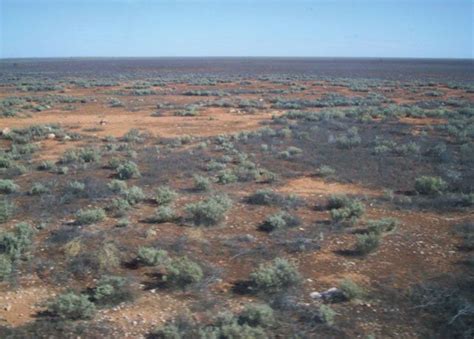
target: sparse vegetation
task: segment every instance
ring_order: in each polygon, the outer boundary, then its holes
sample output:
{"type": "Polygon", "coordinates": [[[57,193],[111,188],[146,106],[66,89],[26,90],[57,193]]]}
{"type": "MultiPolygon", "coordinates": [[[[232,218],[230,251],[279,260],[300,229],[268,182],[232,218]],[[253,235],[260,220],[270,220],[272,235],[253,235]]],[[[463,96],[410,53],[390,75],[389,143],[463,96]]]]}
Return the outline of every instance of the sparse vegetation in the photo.
{"type": "Polygon", "coordinates": [[[76,224],[79,225],[88,225],[100,222],[106,218],[106,215],[104,210],[100,208],[95,208],[93,209],[79,210],[76,214],[76,224]]]}
{"type": "Polygon", "coordinates": [[[134,59],[99,60],[87,59],[48,60],[48,68],[43,70],[44,61],[7,59],[0,62],[0,224],[0,296],[4,322],[0,328],[1,338],[99,338],[106,337],[205,338],[422,337],[472,338],[472,280],[474,239],[471,218],[474,201],[474,88],[468,81],[467,61],[344,60],[344,73],[336,67],[340,61],[317,60],[256,60],[134,59]],[[370,67],[370,78],[363,79],[361,65],[370,67]],[[46,123],[57,116],[64,124],[46,123]]]}

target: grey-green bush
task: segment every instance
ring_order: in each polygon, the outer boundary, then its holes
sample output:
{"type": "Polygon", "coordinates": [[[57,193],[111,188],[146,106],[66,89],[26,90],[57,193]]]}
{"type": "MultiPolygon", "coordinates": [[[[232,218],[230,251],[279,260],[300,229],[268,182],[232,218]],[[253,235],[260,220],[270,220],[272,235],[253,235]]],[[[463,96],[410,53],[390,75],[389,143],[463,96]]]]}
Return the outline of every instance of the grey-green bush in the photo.
{"type": "Polygon", "coordinates": [[[101,208],[92,208],[94,209],[79,210],[76,214],[76,224],[79,225],[88,225],[99,222],[105,219],[106,217],[105,211],[101,208]]]}
{"type": "Polygon", "coordinates": [[[299,283],[301,279],[299,272],[294,264],[282,258],[276,258],[272,263],[268,264],[260,265],[258,269],[250,274],[250,281],[253,287],[258,291],[265,292],[267,293],[280,291],[299,283]]]}
{"type": "Polygon", "coordinates": [[[12,180],[8,179],[0,179],[0,193],[3,194],[10,194],[15,192],[20,188],[12,180]]]}
{"type": "Polygon", "coordinates": [[[140,176],[140,172],[138,167],[137,164],[131,161],[127,161],[127,162],[120,164],[116,169],[116,173],[118,178],[122,180],[127,180],[132,178],[136,178],[140,176]]]}
{"type": "Polygon", "coordinates": [[[165,278],[168,283],[175,285],[179,287],[183,288],[191,284],[197,283],[201,281],[203,277],[203,272],[200,266],[186,257],[180,257],[182,258],[173,259],[166,267],[166,273],[165,278]]]}
{"type": "Polygon", "coordinates": [[[423,176],[416,179],[415,184],[415,189],[419,194],[426,195],[435,195],[440,194],[447,189],[447,183],[439,177],[423,176]]]}
{"type": "Polygon", "coordinates": [[[142,264],[146,266],[151,266],[162,265],[168,263],[170,259],[169,259],[167,251],[153,248],[151,247],[140,247],[137,256],[137,260],[142,264]]]}
{"type": "Polygon", "coordinates": [[[232,204],[231,200],[227,196],[221,195],[217,195],[198,202],[186,205],[186,210],[193,222],[197,225],[205,225],[207,226],[216,224],[224,215],[231,206],[232,204]]]}
{"type": "Polygon", "coordinates": [[[94,315],[96,310],[94,304],[84,295],[79,295],[72,293],[67,293],[59,296],[54,300],[49,302],[47,306],[47,310],[53,315],[65,320],[73,320],[92,319],[94,315]]]}
{"type": "Polygon", "coordinates": [[[157,189],[155,197],[156,202],[161,205],[165,205],[171,203],[178,195],[176,192],[167,186],[162,186],[157,189]]]}

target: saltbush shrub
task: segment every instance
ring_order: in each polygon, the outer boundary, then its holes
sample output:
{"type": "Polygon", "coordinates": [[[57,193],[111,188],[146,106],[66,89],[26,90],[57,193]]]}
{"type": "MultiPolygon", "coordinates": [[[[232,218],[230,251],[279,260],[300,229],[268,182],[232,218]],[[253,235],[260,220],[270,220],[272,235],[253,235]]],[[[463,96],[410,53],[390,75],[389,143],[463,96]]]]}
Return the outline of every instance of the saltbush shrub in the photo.
{"type": "Polygon", "coordinates": [[[96,223],[101,221],[105,219],[106,217],[105,211],[101,208],[94,208],[90,209],[85,209],[87,210],[82,209],[77,212],[75,218],[76,216],[76,224],[79,225],[88,225],[96,223]]]}
{"type": "Polygon", "coordinates": [[[146,266],[150,266],[163,265],[169,262],[169,259],[167,251],[153,248],[151,247],[140,247],[138,251],[137,258],[138,262],[146,266]]]}
{"type": "Polygon", "coordinates": [[[116,173],[118,178],[122,180],[127,180],[132,178],[136,178],[140,176],[140,172],[138,167],[137,164],[131,161],[127,161],[127,162],[120,164],[116,169],[116,173]]]}
{"type": "Polygon", "coordinates": [[[248,304],[244,309],[238,316],[238,323],[241,325],[246,324],[252,327],[256,327],[259,326],[264,327],[271,326],[275,320],[272,308],[265,304],[248,304]]]}
{"type": "Polygon", "coordinates": [[[14,213],[15,205],[9,201],[5,199],[1,199],[3,200],[0,200],[0,224],[4,223],[12,217],[14,213]]]}
{"type": "Polygon", "coordinates": [[[17,191],[19,187],[14,182],[14,181],[7,179],[0,179],[0,193],[5,194],[9,194],[13,193],[17,191]]]}
{"type": "Polygon", "coordinates": [[[85,295],[79,295],[72,293],[67,293],[58,296],[55,300],[50,301],[47,306],[48,313],[65,320],[73,320],[92,319],[96,311],[95,306],[85,295]]]}
{"type": "Polygon", "coordinates": [[[423,176],[416,179],[415,184],[415,189],[419,194],[426,195],[435,195],[440,194],[447,189],[447,183],[439,177],[423,176]]]}
{"type": "Polygon", "coordinates": [[[264,265],[260,265],[258,269],[250,274],[250,281],[252,286],[258,291],[267,293],[280,291],[299,283],[301,279],[300,275],[294,264],[282,258],[276,258],[272,263],[264,265]]]}
{"type": "Polygon", "coordinates": [[[78,150],[78,155],[79,159],[80,159],[86,163],[97,162],[100,160],[101,156],[100,152],[98,149],[94,148],[82,148],[78,150]]]}
{"type": "Polygon", "coordinates": [[[120,198],[116,198],[111,201],[107,207],[107,209],[113,216],[117,217],[121,217],[125,216],[130,209],[131,207],[129,203],[126,199],[120,198]]]}
{"type": "Polygon", "coordinates": [[[367,222],[367,229],[368,233],[374,233],[379,234],[392,231],[397,225],[398,224],[398,220],[393,218],[381,218],[383,219],[375,220],[371,220],[367,222]]]}
{"type": "Polygon", "coordinates": [[[288,227],[293,227],[299,225],[300,222],[298,218],[286,212],[278,212],[278,213],[268,216],[264,222],[258,228],[263,231],[270,232],[288,227]]]}
{"type": "Polygon", "coordinates": [[[350,279],[343,279],[339,284],[339,288],[347,299],[349,300],[354,299],[363,299],[365,295],[365,292],[363,288],[350,279]]]}
{"type": "Polygon", "coordinates": [[[97,284],[93,291],[92,295],[92,299],[95,304],[102,305],[108,305],[106,306],[116,305],[120,303],[132,299],[132,294],[128,284],[125,278],[117,276],[105,276],[100,279],[97,284]]]}
{"type": "Polygon", "coordinates": [[[38,166],[37,169],[41,171],[50,171],[54,169],[56,167],[54,162],[49,160],[41,162],[38,166]]]}
{"type": "Polygon", "coordinates": [[[148,219],[150,223],[151,222],[156,223],[161,223],[170,222],[174,221],[177,217],[175,213],[173,208],[170,206],[168,206],[164,205],[166,206],[161,206],[156,209],[154,215],[148,219]]]}
{"type": "Polygon", "coordinates": [[[130,205],[135,205],[139,203],[145,199],[145,195],[143,191],[140,187],[136,186],[132,186],[124,191],[122,193],[124,197],[130,205]]]}
{"type": "Polygon", "coordinates": [[[225,169],[217,173],[217,182],[223,184],[227,184],[236,182],[238,179],[238,177],[234,174],[232,170],[228,169],[225,169]]]}
{"type": "Polygon", "coordinates": [[[336,312],[329,306],[324,304],[319,306],[319,317],[320,321],[329,325],[333,325],[334,323],[334,319],[336,315],[336,312]]]}
{"type": "Polygon", "coordinates": [[[207,191],[210,189],[211,185],[211,181],[206,177],[198,175],[194,175],[193,180],[194,178],[194,186],[195,190],[200,191],[207,191]]]}
{"type": "Polygon", "coordinates": [[[10,257],[6,255],[2,254],[0,256],[0,281],[3,281],[9,278],[12,272],[12,261],[10,257]]]}
{"type": "Polygon", "coordinates": [[[344,196],[331,196],[328,202],[328,207],[330,210],[331,218],[336,222],[349,222],[353,223],[365,213],[365,208],[363,204],[359,201],[354,199],[350,199],[344,196]]]}
{"type": "Polygon", "coordinates": [[[376,250],[378,247],[380,243],[380,235],[376,233],[369,233],[367,234],[363,234],[357,235],[357,238],[355,248],[355,252],[362,255],[368,254],[376,250]]]}
{"type": "Polygon", "coordinates": [[[201,281],[203,277],[203,272],[200,266],[186,257],[180,257],[182,258],[173,259],[166,267],[166,273],[165,278],[167,283],[183,288],[191,284],[197,283],[201,281]]]}
{"type": "Polygon", "coordinates": [[[232,204],[231,200],[227,196],[221,195],[216,195],[199,202],[193,203],[186,205],[186,210],[193,222],[197,225],[203,225],[207,226],[216,224],[224,215],[231,206],[232,204]]]}
{"type": "Polygon", "coordinates": [[[50,191],[48,187],[41,183],[34,183],[28,192],[29,195],[40,195],[48,193],[50,191]]]}
{"type": "Polygon", "coordinates": [[[170,203],[174,200],[175,200],[178,195],[176,192],[167,186],[162,186],[157,189],[155,197],[156,202],[161,205],[165,205],[170,203]]]}
{"type": "Polygon", "coordinates": [[[15,225],[12,232],[5,232],[0,234],[0,253],[6,255],[13,260],[18,259],[28,248],[31,244],[34,231],[32,227],[27,223],[23,222],[15,225]]]}
{"type": "Polygon", "coordinates": [[[109,189],[113,192],[117,193],[121,193],[127,190],[127,186],[126,182],[120,181],[121,180],[117,180],[113,179],[115,180],[111,180],[107,185],[109,189]]]}

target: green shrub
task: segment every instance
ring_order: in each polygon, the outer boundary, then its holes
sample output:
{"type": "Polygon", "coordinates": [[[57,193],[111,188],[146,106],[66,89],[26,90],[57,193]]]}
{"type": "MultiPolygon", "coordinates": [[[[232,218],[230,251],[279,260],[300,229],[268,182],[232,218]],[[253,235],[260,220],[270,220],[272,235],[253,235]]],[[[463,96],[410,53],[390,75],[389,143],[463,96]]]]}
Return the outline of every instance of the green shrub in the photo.
{"type": "Polygon", "coordinates": [[[115,180],[111,180],[107,185],[110,190],[116,193],[122,193],[127,190],[127,186],[126,182],[120,181],[121,180],[117,180],[113,179],[115,180]]]}
{"type": "Polygon", "coordinates": [[[86,296],[82,295],[77,295],[73,293],[67,293],[59,296],[54,300],[49,302],[47,306],[47,310],[53,315],[65,320],[71,320],[92,319],[94,315],[96,310],[94,305],[86,296]]]}
{"type": "Polygon", "coordinates": [[[440,194],[447,189],[447,183],[442,179],[438,177],[423,176],[416,179],[415,184],[415,189],[419,194],[428,195],[435,195],[440,194]]]}
{"type": "Polygon", "coordinates": [[[100,208],[94,208],[90,209],[84,210],[79,210],[76,214],[76,224],[79,225],[88,225],[99,222],[105,219],[106,215],[104,210],[100,208]]]}
{"type": "Polygon", "coordinates": [[[55,167],[55,172],[58,174],[65,175],[69,172],[69,168],[66,166],[55,167]]]}
{"type": "Polygon", "coordinates": [[[238,319],[238,323],[241,325],[246,324],[252,327],[256,327],[259,326],[264,327],[271,326],[275,320],[272,308],[267,305],[263,304],[250,304],[245,307],[243,311],[239,314],[238,319]]]}
{"type": "Polygon", "coordinates": [[[149,222],[160,223],[170,222],[174,221],[177,217],[172,207],[168,206],[161,206],[156,209],[156,210],[153,216],[149,218],[149,222]]]}
{"type": "Polygon", "coordinates": [[[198,191],[207,191],[210,189],[211,185],[211,181],[206,177],[198,175],[194,175],[193,177],[194,181],[194,188],[198,191]]]}
{"type": "Polygon", "coordinates": [[[336,314],[336,312],[329,306],[324,304],[319,306],[319,317],[322,322],[327,324],[329,325],[333,325],[334,323],[334,318],[336,314]]]}
{"type": "Polygon", "coordinates": [[[327,207],[329,210],[342,208],[347,206],[351,204],[351,199],[348,197],[344,195],[331,195],[328,200],[327,207]]]}
{"type": "Polygon", "coordinates": [[[120,139],[123,141],[129,143],[139,143],[144,142],[145,138],[144,140],[145,135],[142,133],[141,133],[139,129],[133,128],[132,128],[120,139]]]}
{"type": "Polygon", "coordinates": [[[7,179],[0,179],[0,193],[4,194],[8,194],[16,192],[19,188],[18,185],[15,184],[14,181],[7,179]]]}
{"type": "Polygon", "coordinates": [[[354,299],[363,299],[365,295],[365,293],[364,289],[354,282],[353,280],[349,279],[345,279],[341,281],[339,285],[339,289],[343,292],[344,296],[349,300],[354,299]]]}
{"type": "Polygon", "coordinates": [[[197,283],[201,281],[203,277],[203,273],[201,267],[196,263],[185,257],[174,259],[166,266],[166,273],[165,278],[168,283],[173,284],[179,287],[183,288],[191,284],[197,283]]]}
{"type": "Polygon", "coordinates": [[[130,220],[126,218],[123,218],[119,220],[118,221],[116,225],[116,227],[123,228],[121,227],[126,227],[130,225],[130,220]]]}
{"type": "Polygon", "coordinates": [[[274,292],[283,290],[294,285],[298,284],[301,279],[300,275],[293,263],[281,258],[277,258],[270,264],[264,265],[260,265],[258,269],[250,274],[250,281],[252,285],[257,291],[266,292],[274,292]]]}
{"type": "Polygon", "coordinates": [[[60,159],[60,163],[65,164],[74,163],[78,161],[79,161],[80,158],[78,153],[76,150],[72,149],[67,149],[69,150],[66,150],[62,157],[60,159]]]}
{"type": "Polygon", "coordinates": [[[4,223],[12,217],[14,213],[14,208],[15,208],[14,204],[5,199],[1,200],[0,201],[0,223],[4,223]]]}
{"type": "Polygon", "coordinates": [[[12,262],[10,257],[6,255],[2,254],[0,256],[0,281],[3,281],[9,278],[11,273],[12,273],[12,262]]]}
{"type": "Polygon", "coordinates": [[[132,186],[124,191],[122,193],[127,201],[130,205],[135,205],[139,203],[145,199],[145,195],[140,187],[136,186],[132,186]]]}
{"type": "Polygon", "coordinates": [[[50,171],[54,169],[56,167],[54,162],[52,161],[44,161],[39,164],[37,168],[41,171],[50,171]]]}
{"type": "Polygon", "coordinates": [[[140,172],[137,165],[133,162],[132,161],[128,161],[124,163],[119,165],[116,170],[117,177],[122,180],[128,180],[126,179],[136,178],[140,176],[140,172]]]}
{"type": "Polygon", "coordinates": [[[361,202],[357,200],[351,199],[345,196],[331,196],[328,202],[328,207],[330,210],[331,218],[336,222],[354,222],[365,213],[365,207],[361,202]]]}
{"type": "Polygon", "coordinates": [[[355,127],[351,127],[347,132],[346,134],[336,137],[335,141],[338,148],[345,149],[350,149],[361,144],[361,139],[358,133],[358,129],[355,127]]]}
{"type": "Polygon", "coordinates": [[[34,183],[33,185],[28,192],[29,195],[40,195],[48,193],[50,191],[48,187],[41,183],[34,183]]]}
{"type": "Polygon", "coordinates": [[[336,172],[333,168],[325,165],[323,165],[319,167],[316,172],[318,176],[326,178],[327,177],[333,176],[336,172]]]}
{"type": "Polygon", "coordinates": [[[231,206],[232,204],[231,200],[226,196],[221,195],[217,195],[198,202],[186,205],[186,210],[190,216],[190,217],[196,225],[212,225],[217,223],[224,215],[231,206]]]}
{"type": "Polygon", "coordinates": [[[298,204],[298,198],[294,196],[282,196],[270,189],[262,189],[258,190],[246,199],[248,203],[258,205],[285,205],[289,206],[298,204]]]}
{"type": "Polygon", "coordinates": [[[73,194],[77,194],[82,193],[85,189],[85,184],[78,181],[75,181],[68,183],[67,190],[73,194]]]}
{"type": "Polygon", "coordinates": [[[140,247],[138,251],[137,260],[142,264],[146,266],[150,266],[163,265],[169,262],[169,259],[167,251],[153,248],[149,247],[140,247]]]}
{"type": "Polygon", "coordinates": [[[184,338],[182,331],[175,325],[171,323],[153,329],[148,337],[152,339],[180,339],[184,338]]]}
{"type": "Polygon", "coordinates": [[[371,220],[367,222],[367,229],[368,233],[372,233],[381,234],[383,233],[392,231],[397,226],[398,222],[399,221],[393,218],[383,218],[379,220],[371,220]]]}
{"type": "Polygon", "coordinates": [[[12,160],[7,157],[2,155],[1,157],[0,155],[0,168],[3,169],[10,168],[12,165],[12,160]]]}
{"type": "Polygon", "coordinates": [[[238,179],[238,177],[229,169],[224,169],[217,173],[217,182],[221,183],[222,184],[227,184],[236,182],[238,179]]]}
{"type": "Polygon", "coordinates": [[[293,216],[286,212],[280,212],[267,217],[266,219],[259,227],[260,230],[268,232],[271,232],[275,230],[282,229],[288,227],[292,227],[297,226],[300,222],[297,217],[293,216]]]}
{"type": "Polygon", "coordinates": [[[157,189],[157,191],[155,197],[156,202],[161,205],[165,205],[170,203],[174,200],[175,200],[178,195],[175,191],[170,188],[166,186],[162,186],[157,189]]]}
{"type": "Polygon", "coordinates": [[[100,152],[98,149],[94,148],[82,148],[78,150],[78,158],[87,163],[96,162],[100,161],[101,156],[100,152]]]}
{"type": "Polygon", "coordinates": [[[372,252],[376,250],[378,247],[380,243],[380,235],[375,233],[369,233],[367,234],[363,234],[357,235],[357,238],[355,248],[356,253],[364,255],[372,252]]]}
{"type": "Polygon", "coordinates": [[[123,277],[115,276],[105,276],[100,279],[97,284],[93,291],[92,299],[96,304],[103,305],[115,305],[128,300],[132,299],[132,294],[128,286],[130,285],[127,282],[123,277]]]}
{"type": "Polygon", "coordinates": [[[32,227],[27,223],[23,222],[15,225],[13,232],[5,232],[0,234],[0,253],[8,256],[13,260],[18,259],[28,248],[31,245],[33,234],[34,233],[32,227]]]}
{"type": "Polygon", "coordinates": [[[111,212],[113,216],[117,217],[121,217],[125,216],[131,207],[129,203],[126,199],[120,198],[116,198],[111,201],[107,207],[107,210],[111,212]]]}

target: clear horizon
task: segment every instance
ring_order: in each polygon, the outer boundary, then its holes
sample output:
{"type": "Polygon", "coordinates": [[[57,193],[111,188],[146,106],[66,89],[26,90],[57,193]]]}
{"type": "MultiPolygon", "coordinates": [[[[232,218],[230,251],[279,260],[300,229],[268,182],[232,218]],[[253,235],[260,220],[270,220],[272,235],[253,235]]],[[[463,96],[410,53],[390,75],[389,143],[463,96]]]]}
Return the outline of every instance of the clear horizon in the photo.
{"type": "Polygon", "coordinates": [[[469,0],[415,0],[409,1],[375,0],[356,1],[342,0],[310,1],[277,1],[263,0],[259,1],[165,0],[104,0],[100,1],[82,0],[0,0],[0,59],[29,58],[141,58],[206,57],[357,58],[456,59],[473,59],[473,2],[469,0]]]}

